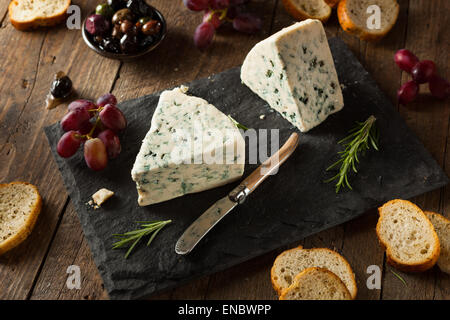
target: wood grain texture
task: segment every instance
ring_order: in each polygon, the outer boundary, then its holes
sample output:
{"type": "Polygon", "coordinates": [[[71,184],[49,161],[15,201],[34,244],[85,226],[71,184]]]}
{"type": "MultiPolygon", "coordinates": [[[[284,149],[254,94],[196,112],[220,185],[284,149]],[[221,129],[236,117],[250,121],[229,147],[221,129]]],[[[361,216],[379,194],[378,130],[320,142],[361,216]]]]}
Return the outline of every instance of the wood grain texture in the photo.
{"type": "MultiPolygon", "coordinates": [[[[43,102],[54,73],[62,69],[70,75],[80,96],[93,98],[112,89],[120,101],[151,93],[231,68],[241,64],[246,54],[255,43],[293,22],[278,0],[252,0],[252,8],[264,18],[264,30],[259,34],[250,36],[237,33],[227,27],[216,35],[214,45],[202,54],[193,47],[192,35],[202,15],[190,12],[177,1],[156,0],[151,3],[163,12],[169,23],[169,32],[165,41],[156,51],[138,61],[122,63],[99,57],[85,46],[78,30],[69,31],[62,26],[25,33],[15,30],[7,19],[7,1],[0,2],[0,139],[0,183],[21,179],[37,185],[44,199],[44,209],[30,238],[16,249],[0,258],[0,299],[103,299],[107,298],[76,215],[51,156],[42,128],[59,120],[65,111],[64,106],[48,112],[44,109],[43,102]],[[82,273],[82,285],[80,290],[68,290],[66,268],[71,265],[79,265],[82,273]]],[[[399,0],[400,14],[396,26],[380,43],[366,43],[340,30],[335,11],[326,25],[327,36],[339,36],[346,42],[392,102],[396,103],[396,89],[410,77],[399,71],[392,60],[395,50],[405,47],[416,53],[421,59],[434,59],[442,76],[450,78],[448,55],[450,43],[449,34],[443,26],[450,26],[449,15],[450,3],[446,1],[399,0]]],[[[419,275],[404,274],[384,264],[384,256],[375,237],[376,212],[372,211],[358,219],[307,238],[299,242],[306,247],[326,247],[337,250],[351,263],[357,279],[360,299],[450,299],[450,276],[441,272],[436,268],[419,275]],[[365,285],[367,277],[366,268],[372,264],[378,265],[384,270],[382,290],[368,290],[365,285]],[[406,288],[391,270],[401,275],[407,283],[406,288]]],[[[280,249],[220,273],[199,279],[179,288],[153,296],[153,299],[277,299],[270,283],[269,271],[276,255],[286,248],[280,249]]],[[[407,107],[399,106],[400,113],[441,166],[450,176],[450,110],[448,100],[444,102],[437,101],[426,94],[428,90],[423,84],[424,95],[407,107]]],[[[450,188],[446,187],[413,199],[420,207],[450,215],[450,188]]],[[[84,16],[95,7],[96,1],[76,0],[72,2],[82,7],[84,16]]]]}

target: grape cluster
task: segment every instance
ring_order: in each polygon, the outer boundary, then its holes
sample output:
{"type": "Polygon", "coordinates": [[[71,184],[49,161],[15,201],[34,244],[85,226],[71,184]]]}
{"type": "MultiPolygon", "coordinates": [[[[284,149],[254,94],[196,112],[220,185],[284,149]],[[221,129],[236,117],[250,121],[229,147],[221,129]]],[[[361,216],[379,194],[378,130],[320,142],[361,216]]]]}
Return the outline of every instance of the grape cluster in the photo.
{"type": "Polygon", "coordinates": [[[217,29],[226,22],[230,22],[235,30],[246,33],[255,33],[262,28],[262,22],[260,18],[252,14],[244,12],[243,5],[249,0],[183,0],[184,5],[189,9],[193,11],[204,11],[202,23],[196,28],[194,35],[194,42],[197,48],[203,50],[211,45],[216,29],[217,29]]]}
{"type": "Polygon", "coordinates": [[[419,85],[428,82],[430,91],[432,95],[440,99],[446,99],[450,94],[450,83],[444,79],[437,75],[436,67],[434,62],[430,60],[424,60],[420,61],[412,52],[406,49],[400,49],[395,54],[394,59],[399,68],[411,74],[413,79],[403,84],[397,92],[398,99],[401,104],[405,105],[413,101],[416,97],[419,91],[419,85]]]}
{"type": "Polygon", "coordinates": [[[118,133],[126,128],[127,122],[125,117],[122,112],[117,106],[117,100],[114,95],[107,93],[98,98],[96,103],[89,100],[81,99],[74,101],[69,104],[67,114],[61,119],[61,127],[65,132],[58,142],[57,151],[61,157],[68,158],[74,155],[80,147],[84,144],[84,158],[86,163],[91,170],[99,171],[105,169],[108,163],[108,159],[114,159],[121,153],[121,145],[118,133]]]}

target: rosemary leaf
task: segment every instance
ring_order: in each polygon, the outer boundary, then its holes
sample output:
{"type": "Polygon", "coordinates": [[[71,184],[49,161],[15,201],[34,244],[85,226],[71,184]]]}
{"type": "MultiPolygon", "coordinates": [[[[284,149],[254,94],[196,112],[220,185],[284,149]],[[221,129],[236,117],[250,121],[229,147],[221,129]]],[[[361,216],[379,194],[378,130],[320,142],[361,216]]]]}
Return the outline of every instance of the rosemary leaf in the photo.
{"type": "Polygon", "coordinates": [[[406,287],[407,285],[407,284],[405,280],[398,274],[391,269],[389,270],[403,283],[406,287]]]}
{"type": "Polygon", "coordinates": [[[132,242],[131,246],[128,249],[124,257],[127,259],[130,254],[135,247],[140,241],[144,237],[152,234],[147,244],[147,247],[151,243],[156,236],[159,231],[166,225],[172,222],[170,219],[165,221],[142,221],[138,222],[141,228],[136,230],[131,231],[121,234],[112,234],[119,240],[112,244],[114,250],[128,245],[132,242]]]}
{"type": "Polygon", "coordinates": [[[356,175],[357,171],[356,164],[360,163],[359,154],[364,155],[366,151],[370,149],[371,147],[377,151],[379,150],[378,143],[379,137],[379,133],[375,124],[376,118],[372,115],[364,122],[357,122],[357,125],[349,131],[349,135],[337,142],[344,147],[344,150],[338,152],[340,159],[326,169],[326,171],[339,167],[339,172],[333,177],[325,181],[326,183],[337,180],[336,187],[336,194],[340,191],[341,187],[345,186],[352,190],[351,186],[348,179],[348,174],[351,169],[356,175]]]}
{"type": "Polygon", "coordinates": [[[228,115],[229,118],[237,128],[244,130],[245,131],[250,129],[245,126],[236,121],[235,119],[230,116],[232,115],[228,115]]]}

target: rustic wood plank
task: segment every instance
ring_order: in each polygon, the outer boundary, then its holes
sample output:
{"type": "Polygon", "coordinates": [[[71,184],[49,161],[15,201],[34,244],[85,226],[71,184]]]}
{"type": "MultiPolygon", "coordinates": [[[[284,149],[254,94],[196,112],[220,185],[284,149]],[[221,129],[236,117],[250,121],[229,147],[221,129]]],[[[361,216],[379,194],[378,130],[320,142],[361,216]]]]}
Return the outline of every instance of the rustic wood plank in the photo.
{"type": "MultiPolygon", "coordinates": [[[[5,60],[9,60],[9,64],[2,64],[2,68],[9,72],[2,78],[8,81],[2,90],[11,89],[4,96],[11,100],[2,110],[2,129],[9,137],[6,143],[2,141],[1,148],[9,147],[11,152],[1,152],[0,165],[3,171],[1,181],[25,180],[37,185],[44,200],[44,207],[35,229],[28,240],[15,250],[0,258],[0,274],[3,280],[0,284],[2,298],[21,299],[28,297],[48,250],[49,244],[60,219],[63,208],[67,200],[67,195],[43,132],[43,127],[59,120],[65,112],[65,107],[60,107],[50,111],[45,110],[44,101],[55,71],[63,70],[68,72],[77,90],[83,97],[94,97],[100,91],[108,91],[114,79],[118,66],[118,62],[102,59],[88,49],[82,41],[79,30],[68,31],[64,25],[50,29],[24,33],[12,30],[9,24],[0,33],[11,30],[11,46],[18,48],[13,54],[11,50],[0,50],[6,54],[5,60]],[[26,88],[31,87],[29,96],[21,103],[14,102],[13,95],[21,96],[20,92],[14,93],[22,84],[26,88]],[[33,56],[37,52],[40,57],[29,66],[29,60],[22,57],[33,56]],[[37,38],[43,38],[46,33],[45,40],[40,46],[33,45],[37,38]],[[35,70],[35,75],[21,74],[28,72],[35,70]],[[111,74],[102,72],[112,70],[111,74]],[[17,114],[19,108],[23,109],[17,114]]],[[[93,5],[85,1],[73,1],[77,4],[82,4],[84,9],[92,9],[93,5]]]]}
{"type": "Polygon", "coordinates": [[[34,300],[63,299],[104,299],[109,298],[104,290],[100,276],[97,271],[81,227],[79,219],[71,202],[69,203],[52,244],[46,260],[30,298],[34,300]],[[66,272],[71,265],[80,267],[80,273],[81,279],[80,288],[69,289],[66,283],[70,274],[66,272]]]}
{"type": "MultiPolygon", "coordinates": [[[[449,68],[448,53],[450,49],[450,38],[444,26],[449,25],[450,21],[448,15],[450,5],[449,1],[434,1],[433,3],[415,0],[409,0],[408,25],[405,47],[413,52],[421,59],[429,59],[434,60],[442,76],[447,77],[449,68]]],[[[399,106],[400,112],[409,126],[416,134],[440,165],[444,167],[444,163],[447,151],[450,110],[448,102],[439,101],[427,94],[428,90],[427,85],[421,85],[422,95],[414,102],[407,106],[399,106]]],[[[387,272],[384,279],[383,288],[383,299],[427,299],[440,298],[448,299],[448,291],[438,289],[439,295],[435,295],[436,285],[449,282],[436,268],[423,273],[414,275],[400,273],[407,283],[407,290],[395,277],[392,272],[387,272]]],[[[424,209],[440,212],[449,212],[448,202],[445,198],[445,191],[441,189],[417,197],[411,200],[424,209]]],[[[403,72],[402,83],[410,80],[410,76],[403,72]]],[[[448,175],[450,171],[447,163],[445,169],[448,175]]]]}

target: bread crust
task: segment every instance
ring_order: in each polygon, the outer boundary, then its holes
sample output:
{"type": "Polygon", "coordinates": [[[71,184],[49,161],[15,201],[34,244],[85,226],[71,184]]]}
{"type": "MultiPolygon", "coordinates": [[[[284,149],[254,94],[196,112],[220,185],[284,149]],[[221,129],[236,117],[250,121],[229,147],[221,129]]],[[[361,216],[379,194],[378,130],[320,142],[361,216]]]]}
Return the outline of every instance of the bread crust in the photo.
{"type": "Polygon", "coordinates": [[[302,21],[308,19],[317,19],[324,23],[328,21],[332,11],[330,7],[329,14],[327,14],[329,15],[317,17],[319,16],[312,16],[303,10],[302,10],[296,6],[295,5],[291,0],[282,0],[282,2],[284,6],[286,11],[294,18],[299,21],[302,21]]]}
{"type": "Polygon", "coordinates": [[[337,9],[338,19],[342,29],[348,33],[358,36],[362,40],[375,42],[380,40],[392,29],[396,22],[398,18],[399,10],[399,6],[396,0],[392,0],[396,6],[395,18],[389,26],[380,31],[376,32],[369,32],[364,28],[359,26],[351,19],[347,5],[348,0],[340,0],[338,4],[337,9]]]}
{"type": "Polygon", "coordinates": [[[325,268],[315,267],[311,267],[305,269],[298,274],[297,274],[292,283],[291,286],[283,290],[282,291],[279,297],[279,300],[285,300],[286,295],[288,294],[292,287],[296,285],[297,283],[301,278],[309,273],[317,270],[318,271],[324,272],[326,273],[339,282],[343,285],[343,288],[350,299],[350,300],[354,300],[347,287],[343,281],[336,274],[325,268]]]}
{"type": "Polygon", "coordinates": [[[340,0],[325,0],[325,1],[330,7],[335,8],[336,8],[340,0]]]}
{"type": "Polygon", "coordinates": [[[387,262],[395,268],[401,271],[405,272],[409,272],[413,273],[426,271],[435,265],[439,257],[440,253],[440,246],[439,239],[436,233],[432,224],[423,212],[418,206],[411,202],[406,200],[398,199],[394,199],[387,202],[382,206],[378,208],[378,211],[380,216],[377,223],[376,229],[376,233],[381,246],[386,252],[386,256],[387,262]],[[384,242],[380,234],[380,230],[384,214],[383,215],[383,210],[385,206],[391,205],[398,203],[407,203],[415,207],[418,212],[422,214],[432,231],[434,241],[437,243],[431,256],[420,263],[405,263],[399,260],[393,256],[392,251],[388,243],[384,242]]]}
{"type": "Polygon", "coordinates": [[[12,182],[7,184],[0,184],[0,188],[8,187],[15,184],[24,184],[32,187],[37,195],[37,199],[29,214],[25,223],[22,228],[18,230],[16,234],[13,235],[4,241],[0,243],[0,255],[1,255],[16,247],[26,239],[32,231],[36,223],[38,217],[41,211],[42,205],[42,198],[38,191],[37,187],[32,184],[25,182],[12,182]]]}
{"type": "Polygon", "coordinates": [[[20,0],[12,0],[8,7],[10,22],[17,30],[24,31],[32,30],[41,27],[49,27],[54,26],[61,23],[65,21],[67,17],[67,10],[71,3],[71,0],[66,0],[67,3],[63,11],[52,16],[46,17],[37,17],[32,20],[26,21],[18,21],[12,18],[12,13],[13,11],[20,0]]]}
{"type": "MultiPolygon", "coordinates": [[[[441,248],[440,255],[436,263],[440,270],[446,273],[450,274],[450,266],[448,262],[448,256],[442,259],[447,259],[445,260],[441,260],[442,256],[443,258],[442,246],[443,248],[441,238],[440,240],[441,248]]],[[[434,217],[441,221],[442,224],[445,224],[450,225],[450,220],[442,215],[438,213],[430,211],[424,211],[425,215],[428,217],[429,215],[434,217]]],[[[438,236],[439,238],[439,233],[438,236]]]]}
{"type": "MultiPolygon", "coordinates": [[[[350,292],[352,299],[355,299],[357,295],[357,286],[353,270],[348,262],[343,256],[336,252],[330,249],[326,248],[318,248],[304,249],[300,244],[300,246],[290,249],[286,250],[281,253],[276,257],[275,261],[279,258],[288,253],[291,251],[299,250],[299,249],[307,251],[321,250],[325,250],[330,252],[330,253],[338,255],[342,258],[345,265],[348,270],[349,274],[353,275],[352,276],[352,283],[355,289],[354,293],[350,292]]],[[[280,297],[282,293],[283,289],[280,287],[275,279],[275,262],[274,263],[271,269],[271,282],[274,289],[280,297]]]]}

